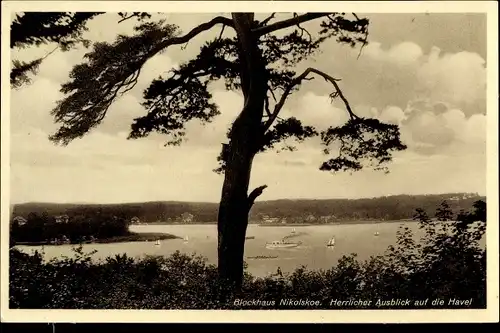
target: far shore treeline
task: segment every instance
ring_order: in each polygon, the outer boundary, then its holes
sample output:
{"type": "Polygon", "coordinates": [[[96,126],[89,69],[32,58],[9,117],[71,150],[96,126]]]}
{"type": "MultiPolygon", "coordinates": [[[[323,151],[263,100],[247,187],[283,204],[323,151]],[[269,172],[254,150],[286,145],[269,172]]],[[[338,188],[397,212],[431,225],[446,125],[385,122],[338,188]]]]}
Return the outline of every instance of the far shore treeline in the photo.
{"type": "MultiPolygon", "coordinates": [[[[431,211],[443,201],[447,201],[451,209],[455,213],[469,208],[476,200],[485,200],[485,197],[469,193],[450,193],[435,195],[401,195],[362,199],[341,199],[309,200],[303,199],[295,200],[287,199],[256,202],[250,213],[250,222],[259,223],[265,218],[286,219],[286,223],[308,223],[315,224],[340,222],[344,223],[369,220],[384,221],[412,219],[415,209],[420,208],[426,211],[431,211]]],[[[52,216],[67,215],[71,217],[76,216],[86,216],[100,214],[115,216],[128,220],[136,218],[143,223],[164,223],[180,221],[187,223],[181,216],[189,215],[188,223],[213,223],[217,221],[218,203],[163,201],[153,202],[114,204],[70,204],[48,203],[26,203],[13,205],[11,212],[11,219],[20,216],[25,218],[32,213],[52,216]]]]}

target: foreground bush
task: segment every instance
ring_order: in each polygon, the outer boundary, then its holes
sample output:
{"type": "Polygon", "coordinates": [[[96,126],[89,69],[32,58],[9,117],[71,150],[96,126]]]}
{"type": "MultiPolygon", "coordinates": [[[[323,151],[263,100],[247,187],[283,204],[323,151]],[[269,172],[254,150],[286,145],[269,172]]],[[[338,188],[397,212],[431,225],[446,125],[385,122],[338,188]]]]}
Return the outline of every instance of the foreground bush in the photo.
{"type": "MultiPolygon", "coordinates": [[[[76,248],[74,257],[44,262],[42,253],[26,254],[14,249],[10,249],[10,308],[144,309],[227,309],[242,308],[246,309],[271,308],[378,308],[377,300],[385,301],[410,299],[411,303],[403,308],[430,308],[434,299],[443,299],[442,308],[484,308],[486,304],[486,250],[479,244],[485,232],[486,208],[484,201],[477,201],[471,213],[461,213],[454,219],[446,202],[437,210],[436,219],[432,220],[421,210],[417,211],[416,218],[426,236],[416,241],[409,228],[400,228],[397,244],[390,247],[384,255],[361,262],[356,259],[356,255],[344,256],[335,267],[325,270],[312,271],[302,267],[290,274],[277,274],[263,278],[255,278],[246,272],[242,291],[237,295],[226,294],[228,289],[218,278],[216,266],[208,264],[203,257],[183,255],[178,252],[168,257],[147,257],[140,260],[121,255],[94,262],[90,258],[93,253],[83,253],[81,248],[76,248]],[[331,305],[331,300],[373,300],[369,305],[331,305]],[[319,301],[319,305],[283,305],[282,299],[319,301]],[[449,305],[449,299],[472,300],[472,305],[449,305]],[[239,300],[259,300],[242,307],[239,300]],[[417,306],[413,303],[417,300],[423,301],[417,306]]],[[[398,304],[381,308],[402,308],[398,304]]]]}

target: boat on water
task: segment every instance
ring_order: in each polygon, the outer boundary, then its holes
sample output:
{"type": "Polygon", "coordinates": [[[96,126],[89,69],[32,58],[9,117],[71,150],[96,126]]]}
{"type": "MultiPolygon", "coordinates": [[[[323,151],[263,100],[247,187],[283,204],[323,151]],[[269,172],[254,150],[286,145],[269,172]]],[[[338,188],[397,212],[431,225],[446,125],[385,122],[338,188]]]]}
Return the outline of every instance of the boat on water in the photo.
{"type": "Polygon", "coordinates": [[[379,236],[379,232],[377,230],[374,234],[374,236],[379,236]]]}
{"type": "Polygon", "coordinates": [[[156,240],[155,245],[158,246],[160,245],[160,240],[156,240]]]}
{"type": "Polygon", "coordinates": [[[273,241],[269,243],[266,243],[266,247],[267,249],[284,248],[293,248],[297,247],[302,244],[301,243],[300,241],[298,242],[288,242],[284,240],[281,240],[277,241],[273,241]]]}
{"type": "Polygon", "coordinates": [[[279,257],[277,256],[272,256],[258,255],[260,256],[255,256],[247,257],[247,259],[254,259],[258,260],[269,259],[275,259],[279,257]]]}
{"type": "MultiPolygon", "coordinates": [[[[260,227],[290,227],[291,225],[290,223],[262,223],[257,225],[260,227]]],[[[301,223],[295,223],[292,225],[296,226],[300,227],[309,226],[313,226],[313,224],[301,223]]]]}
{"type": "Polygon", "coordinates": [[[328,241],[327,246],[328,247],[334,247],[335,245],[335,238],[332,238],[328,241]]]}
{"type": "Polygon", "coordinates": [[[62,238],[56,238],[49,241],[49,244],[54,245],[59,245],[70,244],[71,242],[67,236],[63,235],[62,238]]]}
{"type": "Polygon", "coordinates": [[[255,239],[255,236],[248,236],[244,238],[247,240],[255,239]]]}
{"type": "Polygon", "coordinates": [[[188,242],[189,240],[188,236],[186,235],[184,238],[184,242],[188,242]]]}
{"type": "Polygon", "coordinates": [[[296,230],[294,227],[291,232],[293,234],[297,233],[296,232],[296,230]]]}

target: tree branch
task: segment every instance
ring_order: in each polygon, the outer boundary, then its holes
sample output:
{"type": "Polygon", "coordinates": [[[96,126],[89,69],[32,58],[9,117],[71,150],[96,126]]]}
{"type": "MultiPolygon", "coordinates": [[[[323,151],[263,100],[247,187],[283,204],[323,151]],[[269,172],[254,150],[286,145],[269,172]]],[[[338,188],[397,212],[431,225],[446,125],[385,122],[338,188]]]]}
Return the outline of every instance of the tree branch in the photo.
{"type": "Polygon", "coordinates": [[[277,117],[292,90],[295,86],[300,84],[304,80],[308,80],[307,77],[310,73],[314,73],[322,77],[329,82],[334,86],[335,90],[330,96],[331,98],[340,97],[344,103],[349,114],[351,119],[358,118],[358,117],[353,111],[349,103],[343,94],[341,90],[336,81],[340,79],[336,79],[325,73],[317,69],[313,68],[308,68],[301,74],[292,80],[285,90],[281,97],[279,102],[276,105],[272,114],[269,118],[264,125],[264,132],[268,130],[277,117]]]}
{"type": "Polygon", "coordinates": [[[144,12],[134,12],[127,16],[127,13],[125,12],[119,12],[118,15],[123,18],[122,19],[118,21],[118,24],[125,21],[130,19],[134,17],[136,17],[138,21],[140,21],[146,18],[151,18],[151,14],[144,12]]]}
{"type": "Polygon", "coordinates": [[[226,26],[224,23],[221,29],[221,32],[220,32],[218,40],[221,40],[223,34],[226,26]]]}
{"type": "Polygon", "coordinates": [[[59,45],[57,46],[56,46],[53,50],[49,52],[44,56],[41,58],[39,59],[44,60],[52,54],[57,50],[59,49],[59,45]]]}
{"type": "Polygon", "coordinates": [[[270,116],[272,115],[269,109],[269,98],[266,94],[265,101],[264,100],[265,104],[265,110],[268,117],[272,117],[270,116]]]}
{"type": "MultiPolygon", "coordinates": [[[[357,58],[358,59],[360,58],[363,48],[366,46],[368,37],[368,30],[366,30],[365,37],[365,39],[360,48],[357,58]]],[[[356,18],[357,21],[360,21],[360,18],[354,13],[351,14],[356,18]]]]}
{"type": "Polygon", "coordinates": [[[169,40],[169,41],[173,42],[169,44],[181,44],[188,41],[193,38],[200,33],[204,31],[208,30],[217,24],[221,24],[229,26],[234,29],[234,25],[232,19],[226,18],[227,17],[218,16],[209,21],[199,25],[191,30],[188,34],[180,37],[175,37],[169,40]]]}
{"type": "Polygon", "coordinates": [[[254,203],[257,197],[261,195],[263,192],[266,187],[267,189],[267,185],[262,185],[262,186],[255,188],[249,195],[247,200],[248,204],[248,210],[250,210],[254,203]]]}
{"type": "Polygon", "coordinates": [[[262,27],[262,26],[266,26],[268,22],[274,18],[276,13],[272,12],[274,13],[271,13],[271,15],[262,21],[259,26],[262,27]]]}
{"type": "MultiPolygon", "coordinates": [[[[55,134],[50,136],[50,140],[54,142],[60,142],[66,145],[72,140],[81,136],[97,125],[117,96],[118,90],[132,88],[137,82],[137,77],[141,68],[149,59],[170,46],[182,44],[192,39],[202,32],[210,29],[217,24],[224,24],[233,27],[233,20],[218,16],[209,21],[197,26],[183,36],[172,36],[173,28],[158,26],[153,26],[143,31],[139,35],[117,40],[114,44],[96,44],[94,51],[89,55],[90,63],[76,66],[72,72],[73,80],[63,85],[62,90],[68,96],[60,102],[52,112],[58,122],[64,123],[55,134]],[[65,120],[64,116],[74,114],[85,114],[88,119],[65,120]],[[102,84],[98,82],[102,73],[106,78],[102,84]],[[111,63],[103,60],[112,54],[111,63]],[[89,75],[80,73],[84,68],[89,75]],[[87,83],[88,78],[92,78],[91,82],[87,83]]],[[[200,112],[191,114],[190,117],[210,118],[216,112],[214,106],[206,101],[207,95],[202,82],[192,81],[195,86],[191,89],[204,106],[200,112]]],[[[150,119],[138,118],[143,124],[150,119]]],[[[141,130],[140,124],[134,126],[141,130]]],[[[140,137],[141,131],[134,137],[140,137]]]]}
{"type": "Polygon", "coordinates": [[[301,15],[285,20],[274,23],[270,25],[256,28],[252,30],[255,33],[260,36],[279,30],[300,24],[300,23],[305,22],[322,17],[329,15],[331,13],[308,13],[301,15]]]}
{"type": "Polygon", "coordinates": [[[131,15],[127,16],[123,15],[125,16],[120,20],[119,19],[118,23],[121,23],[125,21],[134,17],[138,17],[140,13],[132,13],[131,15]]]}
{"type": "Polygon", "coordinates": [[[199,25],[194,28],[188,33],[183,36],[175,37],[170,38],[159,44],[153,51],[153,55],[157,53],[167,47],[173,45],[183,44],[188,42],[202,32],[210,29],[217,24],[221,24],[229,26],[234,29],[234,25],[232,20],[228,18],[220,16],[218,16],[207,22],[203,23],[199,25]]]}
{"type": "Polygon", "coordinates": [[[42,62],[57,50],[60,48],[58,44],[54,49],[42,57],[34,60],[28,63],[24,63],[19,61],[13,60],[13,66],[10,73],[10,79],[11,87],[16,89],[22,86],[22,84],[26,84],[32,82],[28,75],[28,71],[34,74],[38,71],[38,69],[42,62]]]}

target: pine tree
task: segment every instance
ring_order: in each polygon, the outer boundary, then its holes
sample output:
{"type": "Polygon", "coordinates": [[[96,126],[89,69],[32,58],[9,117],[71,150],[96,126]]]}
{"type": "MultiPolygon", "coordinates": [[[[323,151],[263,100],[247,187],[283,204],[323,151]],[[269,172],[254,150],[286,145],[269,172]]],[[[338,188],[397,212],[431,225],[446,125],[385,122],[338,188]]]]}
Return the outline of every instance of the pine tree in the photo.
{"type": "Polygon", "coordinates": [[[367,166],[387,171],[386,164],[391,161],[392,152],[407,149],[401,142],[398,126],[360,117],[355,113],[340,88],[338,79],[317,68],[308,68],[300,74],[296,72],[297,65],[320,50],[321,43],[333,38],[338,42],[352,47],[367,44],[368,20],[355,14],[335,13],[314,13],[294,14],[288,19],[278,20],[274,13],[261,21],[255,19],[254,13],[232,13],[230,17],[218,16],[195,27],[185,34],[180,33],[179,28],[164,21],[150,21],[138,23],[133,36],[118,36],[114,43],[95,43],[91,52],[85,54],[85,62],[74,67],[70,75],[70,81],[61,86],[65,96],[52,112],[56,122],[62,126],[50,138],[53,142],[68,145],[72,140],[82,137],[103,120],[109,107],[118,96],[133,88],[146,61],[174,46],[185,44],[202,32],[221,26],[220,36],[205,43],[197,56],[175,69],[166,77],[159,76],[145,91],[143,105],[147,113],[133,122],[129,139],[143,138],[154,131],[168,136],[168,144],[180,145],[185,137],[185,125],[196,118],[205,124],[221,113],[208,88],[208,83],[222,79],[227,90],[242,90],[244,101],[243,107],[227,133],[228,143],[223,145],[219,158],[220,166],[216,171],[225,175],[218,215],[218,267],[221,278],[238,288],[242,283],[244,246],[249,212],[253,203],[266,188],[265,184],[249,192],[249,183],[253,160],[256,154],[274,148],[288,138],[295,138],[298,142],[319,135],[325,147],[324,152],[327,159],[319,168],[324,171],[357,171],[367,166]],[[314,78],[323,79],[331,88],[331,100],[340,98],[350,119],[345,125],[320,131],[294,117],[283,119],[278,116],[287,100],[303,83],[314,78]],[[321,30],[313,35],[300,25],[311,20],[319,21],[321,30]],[[232,29],[237,36],[226,38],[224,29],[232,29]],[[335,144],[341,144],[337,155],[330,151],[335,144]]]}
{"type": "MultiPolygon", "coordinates": [[[[18,49],[52,43],[56,44],[55,48],[44,56],[28,62],[13,60],[10,78],[12,88],[19,88],[32,82],[30,76],[36,74],[41,63],[57,49],[67,51],[79,45],[89,47],[90,41],[82,38],[82,34],[87,30],[86,24],[95,17],[105,13],[99,12],[78,12],[74,13],[66,12],[26,12],[24,13],[17,13],[11,25],[10,34],[10,45],[11,49],[18,49]]],[[[117,14],[122,18],[117,22],[122,22],[134,17],[140,20],[150,18],[151,14],[138,12],[130,13],[123,13],[121,12],[117,14]]]]}

